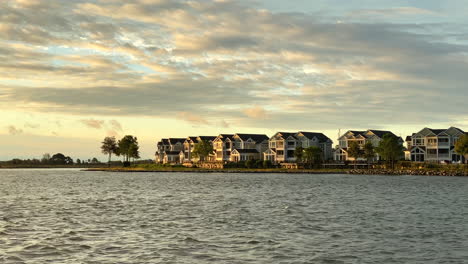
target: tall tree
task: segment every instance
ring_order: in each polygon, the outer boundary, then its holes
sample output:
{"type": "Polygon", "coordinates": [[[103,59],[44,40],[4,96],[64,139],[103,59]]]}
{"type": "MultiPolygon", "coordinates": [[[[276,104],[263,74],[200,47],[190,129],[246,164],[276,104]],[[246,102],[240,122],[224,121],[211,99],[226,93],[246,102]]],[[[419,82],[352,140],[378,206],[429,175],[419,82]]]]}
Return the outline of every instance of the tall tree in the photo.
{"type": "Polygon", "coordinates": [[[363,156],[363,151],[357,142],[353,141],[349,143],[348,150],[347,148],[348,157],[354,158],[354,167],[356,170],[356,167],[357,159],[363,156]]]}
{"type": "Polygon", "coordinates": [[[200,160],[201,161],[205,161],[205,160],[214,150],[212,144],[207,140],[202,140],[197,143],[196,143],[194,147],[193,152],[194,157],[198,157],[200,160]]]}
{"type": "Polygon", "coordinates": [[[398,137],[395,136],[390,134],[386,134],[381,138],[383,139],[379,142],[379,146],[376,148],[376,152],[385,160],[389,163],[391,164],[391,168],[394,169],[394,167],[395,161],[401,159],[404,155],[404,149],[403,145],[399,142],[398,137]]]}
{"type": "Polygon", "coordinates": [[[138,158],[138,155],[134,155],[139,152],[138,151],[139,148],[137,138],[131,135],[127,135],[122,138],[122,139],[118,141],[118,153],[123,156],[125,161],[128,162],[130,161],[130,158],[138,158]]]}
{"type": "Polygon", "coordinates": [[[55,164],[66,164],[66,156],[64,154],[60,153],[57,153],[53,155],[50,159],[50,163],[55,164]]]}
{"type": "Polygon", "coordinates": [[[298,146],[294,151],[294,157],[296,158],[296,162],[299,163],[301,163],[303,161],[304,155],[304,148],[300,146],[298,146]]]}
{"type": "Polygon", "coordinates": [[[463,134],[458,140],[455,145],[455,152],[459,154],[460,155],[464,156],[466,164],[467,162],[468,164],[468,136],[467,134],[463,134]]]}
{"type": "Polygon", "coordinates": [[[101,149],[103,154],[108,154],[108,166],[110,167],[111,160],[111,156],[112,154],[116,154],[117,155],[119,153],[117,143],[115,137],[105,137],[102,143],[101,149]]]}
{"type": "Polygon", "coordinates": [[[41,162],[45,164],[49,163],[51,157],[49,153],[45,153],[44,155],[43,153],[43,156],[41,160],[41,162]]]}
{"type": "Polygon", "coordinates": [[[304,149],[304,154],[303,158],[306,163],[311,167],[313,165],[318,165],[321,163],[322,159],[322,150],[318,147],[312,146],[304,149]]]}
{"type": "Polygon", "coordinates": [[[363,151],[363,157],[367,160],[368,168],[369,166],[371,158],[372,160],[375,156],[375,150],[373,144],[369,141],[368,141],[364,144],[363,151]]]}

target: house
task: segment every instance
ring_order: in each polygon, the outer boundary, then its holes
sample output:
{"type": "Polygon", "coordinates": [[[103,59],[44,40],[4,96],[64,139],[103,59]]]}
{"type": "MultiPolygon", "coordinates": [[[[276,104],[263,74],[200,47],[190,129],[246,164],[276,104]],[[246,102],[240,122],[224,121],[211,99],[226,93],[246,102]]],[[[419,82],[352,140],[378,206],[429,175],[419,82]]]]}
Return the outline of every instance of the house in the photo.
{"type": "Polygon", "coordinates": [[[263,157],[262,153],[268,149],[268,143],[269,137],[263,134],[245,134],[237,133],[232,136],[232,145],[231,149],[232,149],[230,157],[230,161],[236,162],[241,161],[251,160],[258,159],[262,159],[263,157]]]}
{"type": "Polygon", "coordinates": [[[168,139],[160,139],[162,140],[157,143],[157,150],[155,154],[156,158],[155,161],[158,163],[163,163],[164,156],[164,152],[170,150],[170,147],[168,139]]]}
{"type": "Polygon", "coordinates": [[[190,137],[187,137],[183,144],[183,157],[182,161],[185,162],[191,162],[192,160],[192,154],[194,146],[197,141],[197,137],[192,136],[188,136],[190,137]]]}
{"type": "Polygon", "coordinates": [[[272,163],[295,162],[294,151],[299,143],[297,138],[295,136],[296,133],[292,132],[276,132],[269,140],[269,148],[263,153],[264,157],[264,160],[268,160],[272,162],[272,163]]]}
{"type": "MultiPolygon", "coordinates": [[[[362,148],[367,142],[371,142],[374,147],[378,146],[384,135],[389,134],[398,138],[399,142],[403,145],[403,138],[396,136],[393,132],[389,131],[379,130],[374,130],[370,129],[366,131],[362,131],[350,130],[345,133],[338,139],[339,143],[335,148],[334,153],[334,160],[339,161],[355,160],[355,158],[348,156],[347,150],[351,142],[356,142],[362,148]]],[[[376,153],[373,161],[380,160],[380,156],[376,153]]],[[[356,160],[366,160],[363,158],[359,158],[356,160]]]]}
{"type": "Polygon", "coordinates": [[[436,162],[446,161],[455,162],[464,162],[464,157],[456,153],[454,149],[454,146],[457,141],[465,132],[459,128],[453,127],[446,129],[439,129],[425,128],[408,138],[409,143],[408,148],[410,152],[410,157],[411,161],[425,162],[423,161],[436,162]]]}
{"type": "Polygon", "coordinates": [[[305,132],[301,131],[299,132],[278,132],[269,139],[269,149],[263,153],[265,160],[269,160],[274,163],[289,163],[297,161],[294,155],[294,152],[297,147],[301,147],[305,148],[314,146],[322,149],[323,160],[327,160],[333,158],[332,145],[332,140],[330,139],[322,133],[312,132],[305,132]]]}
{"type": "Polygon", "coordinates": [[[183,149],[183,144],[185,140],[185,138],[169,138],[167,139],[161,139],[161,141],[157,143],[156,162],[163,163],[176,163],[180,162],[180,158],[179,155],[180,153],[183,149]]]}
{"type": "Polygon", "coordinates": [[[215,156],[214,161],[221,162],[225,162],[230,161],[231,151],[232,153],[234,143],[234,139],[233,138],[234,134],[221,134],[213,140],[213,146],[215,154],[215,156]]]}
{"type": "MultiPolygon", "coordinates": [[[[187,137],[184,142],[183,145],[183,150],[181,154],[180,152],[181,161],[184,162],[197,162],[200,160],[198,157],[194,157],[193,152],[195,145],[203,140],[203,141],[207,141],[211,144],[213,144],[213,140],[217,139],[216,138],[215,136],[199,136],[195,137],[187,137]]],[[[207,160],[212,160],[214,156],[214,154],[209,157],[208,156],[207,160]]]]}

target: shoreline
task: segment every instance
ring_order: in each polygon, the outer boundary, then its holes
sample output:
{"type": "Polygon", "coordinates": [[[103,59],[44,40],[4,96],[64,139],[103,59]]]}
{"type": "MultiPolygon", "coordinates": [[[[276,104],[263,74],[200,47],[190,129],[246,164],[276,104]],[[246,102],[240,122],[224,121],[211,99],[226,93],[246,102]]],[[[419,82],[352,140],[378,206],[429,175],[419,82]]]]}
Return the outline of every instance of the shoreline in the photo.
{"type": "Polygon", "coordinates": [[[468,170],[458,170],[454,171],[446,170],[394,170],[376,169],[372,170],[360,169],[327,170],[313,169],[211,169],[189,168],[178,168],[156,169],[132,168],[121,168],[87,168],[82,170],[85,171],[119,172],[124,173],[157,173],[161,172],[178,173],[270,173],[293,174],[338,174],[361,175],[378,175],[401,176],[439,176],[462,177],[468,177],[468,170]]]}

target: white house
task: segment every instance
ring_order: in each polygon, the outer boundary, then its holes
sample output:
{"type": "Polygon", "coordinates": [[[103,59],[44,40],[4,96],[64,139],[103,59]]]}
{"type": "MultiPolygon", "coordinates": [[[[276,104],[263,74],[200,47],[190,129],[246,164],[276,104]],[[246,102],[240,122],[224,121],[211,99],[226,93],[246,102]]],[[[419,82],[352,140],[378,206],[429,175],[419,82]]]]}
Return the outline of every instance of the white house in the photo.
{"type": "MultiPolygon", "coordinates": [[[[355,160],[353,157],[349,157],[347,151],[349,146],[351,142],[356,142],[362,148],[367,142],[371,142],[374,147],[378,146],[384,135],[389,134],[398,138],[401,145],[403,145],[403,138],[396,136],[393,132],[389,131],[379,130],[374,130],[370,129],[366,131],[360,131],[350,130],[345,133],[338,139],[339,143],[335,148],[334,153],[334,160],[338,161],[355,160]]],[[[374,160],[379,160],[380,156],[376,153],[374,160]]],[[[364,158],[358,158],[358,160],[364,160],[364,158]]]]}
{"type": "Polygon", "coordinates": [[[263,157],[262,153],[268,149],[268,143],[269,137],[263,134],[245,134],[237,133],[232,136],[232,149],[230,157],[230,161],[236,162],[241,161],[257,159],[262,159],[263,157]]]}
{"type": "Polygon", "coordinates": [[[305,132],[301,131],[299,132],[278,132],[269,139],[269,149],[263,153],[265,160],[269,160],[274,163],[281,163],[285,162],[287,163],[296,161],[296,157],[294,156],[294,152],[297,147],[301,147],[305,148],[314,146],[322,149],[323,160],[327,160],[332,158],[332,141],[322,133],[312,132],[305,132]]]}
{"type": "Polygon", "coordinates": [[[463,162],[465,158],[454,151],[454,146],[457,141],[465,132],[459,128],[453,127],[446,129],[437,129],[425,128],[409,137],[407,141],[411,161],[425,162],[423,161],[436,162],[446,161],[455,162],[463,162]]]}

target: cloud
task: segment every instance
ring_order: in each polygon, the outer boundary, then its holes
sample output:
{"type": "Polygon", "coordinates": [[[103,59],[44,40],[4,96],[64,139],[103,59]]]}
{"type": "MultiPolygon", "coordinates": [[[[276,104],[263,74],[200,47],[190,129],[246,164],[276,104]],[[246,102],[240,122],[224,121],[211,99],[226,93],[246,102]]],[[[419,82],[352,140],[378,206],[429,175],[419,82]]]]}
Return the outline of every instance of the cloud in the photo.
{"type": "Polygon", "coordinates": [[[196,125],[208,125],[210,124],[207,120],[200,116],[196,114],[188,112],[181,112],[177,113],[177,118],[181,120],[183,120],[196,125]]]}
{"type": "Polygon", "coordinates": [[[116,130],[114,131],[119,131],[119,132],[123,131],[122,125],[117,121],[115,120],[110,120],[109,122],[111,129],[116,130]]]}
{"type": "Polygon", "coordinates": [[[403,16],[426,15],[437,15],[437,13],[433,11],[426,9],[407,6],[408,7],[400,7],[381,9],[363,9],[355,11],[351,13],[351,16],[403,16]]]}
{"type": "Polygon", "coordinates": [[[39,124],[29,123],[25,123],[24,126],[26,128],[30,128],[35,129],[40,127],[40,126],[39,124]]]}
{"type": "Polygon", "coordinates": [[[461,37],[467,35],[466,27],[449,24],[402,23],[398,16],[431,15],[431,11],[410,7],[357,10],[351,23],[347,16],[314,16],[303,13],[276,13],[243,4],[239,1],[170,1],[166,0],[110,1],[73,1],[66,5],[57,0],[0,1],[0,109],[17,109],[23,111],[83,115],[82,124],[95,129],[104,129],[114,134],[122,132],[122,126],[117,122],[91,119],[97,115],[170,117],[198,125],[226,126],[220,120],[254,127],[298,126],[308,122],[314,122],[330,128],[361,122],[376,126],[390,120],[396,124],[425,122],[433,120],[459,120],[468,114],[468,110],[460,106],[467,102],[468,42],[461,37]],[[392,23],[369,21],[364,16],[382,16],[392,13],[392,23]],[[453,35],[460,36],[453,42],[453,35]]]}
{"type": "Polygon", "coordinates": [[[16,126],[11,125],[7,127],[8,133],[11,135],[18,135],[23,133],[23,130],[15,127],[16,126]]]}
{"type": "Polygon", "coordinates": [[[265,109],[263,107],[259,106],[253,106],[255,107],[248,108],[243,111],[243,113],[247,116],[251,118],[258,119],[263,119],[267,118],[267,113],[265,109]]]}
{"type": "Polygon", "coordinates": [[[80,120],[80,122],[90,128],[99,129],[103,128],[104,122],[103,120],[87,119],[83,119],[85,120],[80,120]]]}

